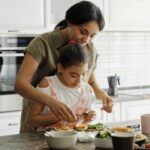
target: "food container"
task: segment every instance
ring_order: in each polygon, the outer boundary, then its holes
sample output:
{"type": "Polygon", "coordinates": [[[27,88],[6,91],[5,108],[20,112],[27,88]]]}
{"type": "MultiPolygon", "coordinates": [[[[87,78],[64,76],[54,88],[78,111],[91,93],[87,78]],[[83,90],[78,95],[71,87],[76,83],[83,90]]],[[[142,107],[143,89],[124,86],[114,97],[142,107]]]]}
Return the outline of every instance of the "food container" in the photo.
{"type": "Polygon", "coordinates": [[[77,138],[78,132],[74,131],[49,131],[51,132],[46,132],[45,135],[46,141],[49,147],[55,149],[67,149],[72,147],[75,146],[76,142],[77,142],[77,138]]]}
{"type": "Polygon", "coordinates": [[[112,147],[112,142],[110,133],[108,129],[105,129],[97,133],[94,139],[94,145],[99,148],[112,148],[113,146],[112,147]]]}

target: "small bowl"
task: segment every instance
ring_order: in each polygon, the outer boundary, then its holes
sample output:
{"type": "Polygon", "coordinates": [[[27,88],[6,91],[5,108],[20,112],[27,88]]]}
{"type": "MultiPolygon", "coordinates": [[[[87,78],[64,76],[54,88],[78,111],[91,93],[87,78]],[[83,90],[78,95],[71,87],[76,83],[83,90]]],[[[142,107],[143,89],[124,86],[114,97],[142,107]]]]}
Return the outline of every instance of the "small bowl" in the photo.
{"type": "Polygon", "coordinates": [[[51,132],[47,132],[43,135],[45,135],[46,141],[49,147],[55,149],[67,149],[72,147],[75,146],[76,142],[77,142],[77,138],[78,132],[74,131],[49,131],[51,132]]]}
{"type": "Polygon", "coordinates": [[[139,139],[141,140],[137,140],[134,142],[140,146],[146,142],[146,139],[139,139]]]}
{"type": "Polygon", "coordinates": [[[111,138],[96,138],[95,136],[94,141],[94,145],[99,148],[112,148],[113,147],[111,138]]]}
{"type": "Polygon", "coordinates": [[[139,145],[140,146],[144,144],[145,142],[146,144],[146,138],[147,140],[146,136],[140,133],[137,133],[135,136],[135,143],[139,145]]]}

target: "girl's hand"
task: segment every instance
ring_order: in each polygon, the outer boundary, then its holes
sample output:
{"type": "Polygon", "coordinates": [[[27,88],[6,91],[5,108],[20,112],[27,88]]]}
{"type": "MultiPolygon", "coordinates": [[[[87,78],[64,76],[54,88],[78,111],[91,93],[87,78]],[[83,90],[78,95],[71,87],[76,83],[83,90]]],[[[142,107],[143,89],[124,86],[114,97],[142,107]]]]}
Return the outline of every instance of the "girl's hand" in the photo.
{"type": "Polygon", "coordinates": [[[91,111],[83,113],[83,122],[89,122],[94,120],[96,116],[96,115],[95,111],[91,111]]]}

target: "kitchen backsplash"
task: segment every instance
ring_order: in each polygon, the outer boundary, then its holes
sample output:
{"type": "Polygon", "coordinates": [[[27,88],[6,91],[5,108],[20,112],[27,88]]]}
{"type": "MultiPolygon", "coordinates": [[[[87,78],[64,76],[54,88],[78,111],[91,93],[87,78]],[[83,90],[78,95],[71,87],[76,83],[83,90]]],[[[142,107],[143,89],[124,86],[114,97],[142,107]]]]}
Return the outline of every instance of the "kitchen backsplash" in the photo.
{"type": "Polygon", "coordinates": [[[100,55],[98,61],[97,68],[95,71],[98,83],[100,84],[102,88],[108,88],[107,76],[113,75],[117,74],[120,78],[120,87],[146,86],[150,84],[150,32],[101,32],[95,37],[94,42],[95,46],[97,50],[100,55]]]}

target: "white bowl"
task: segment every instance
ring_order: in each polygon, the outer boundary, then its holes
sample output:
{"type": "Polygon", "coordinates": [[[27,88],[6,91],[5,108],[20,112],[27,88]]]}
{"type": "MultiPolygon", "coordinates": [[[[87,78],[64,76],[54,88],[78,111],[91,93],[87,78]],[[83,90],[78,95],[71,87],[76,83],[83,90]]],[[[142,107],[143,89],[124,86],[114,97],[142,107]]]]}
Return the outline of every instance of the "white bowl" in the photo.
{"type": "Polygon", "coordinates": [[[82,131],[78,133],[78,141],[81,142],[85,143],[86,142],[92,142],[97,132],[88,132],[82,131]]]}
{"type": "Polygon", "coordinates": [[[113,147],[111,138],[105,139],[107,138],[96,138],[95,136],[94,141],[94,145],[99,148],[112,148],[113,147]]]}
{"type": "Polygon", "coordinates": [[[47,143],[50,148],[59,149],[65,149],[73,147],[76,144],[77,140],[77,136],[78,132],[74,131],[49,131],[51,132],[46,132],[45,135],[46,141],[47,143]]]}

